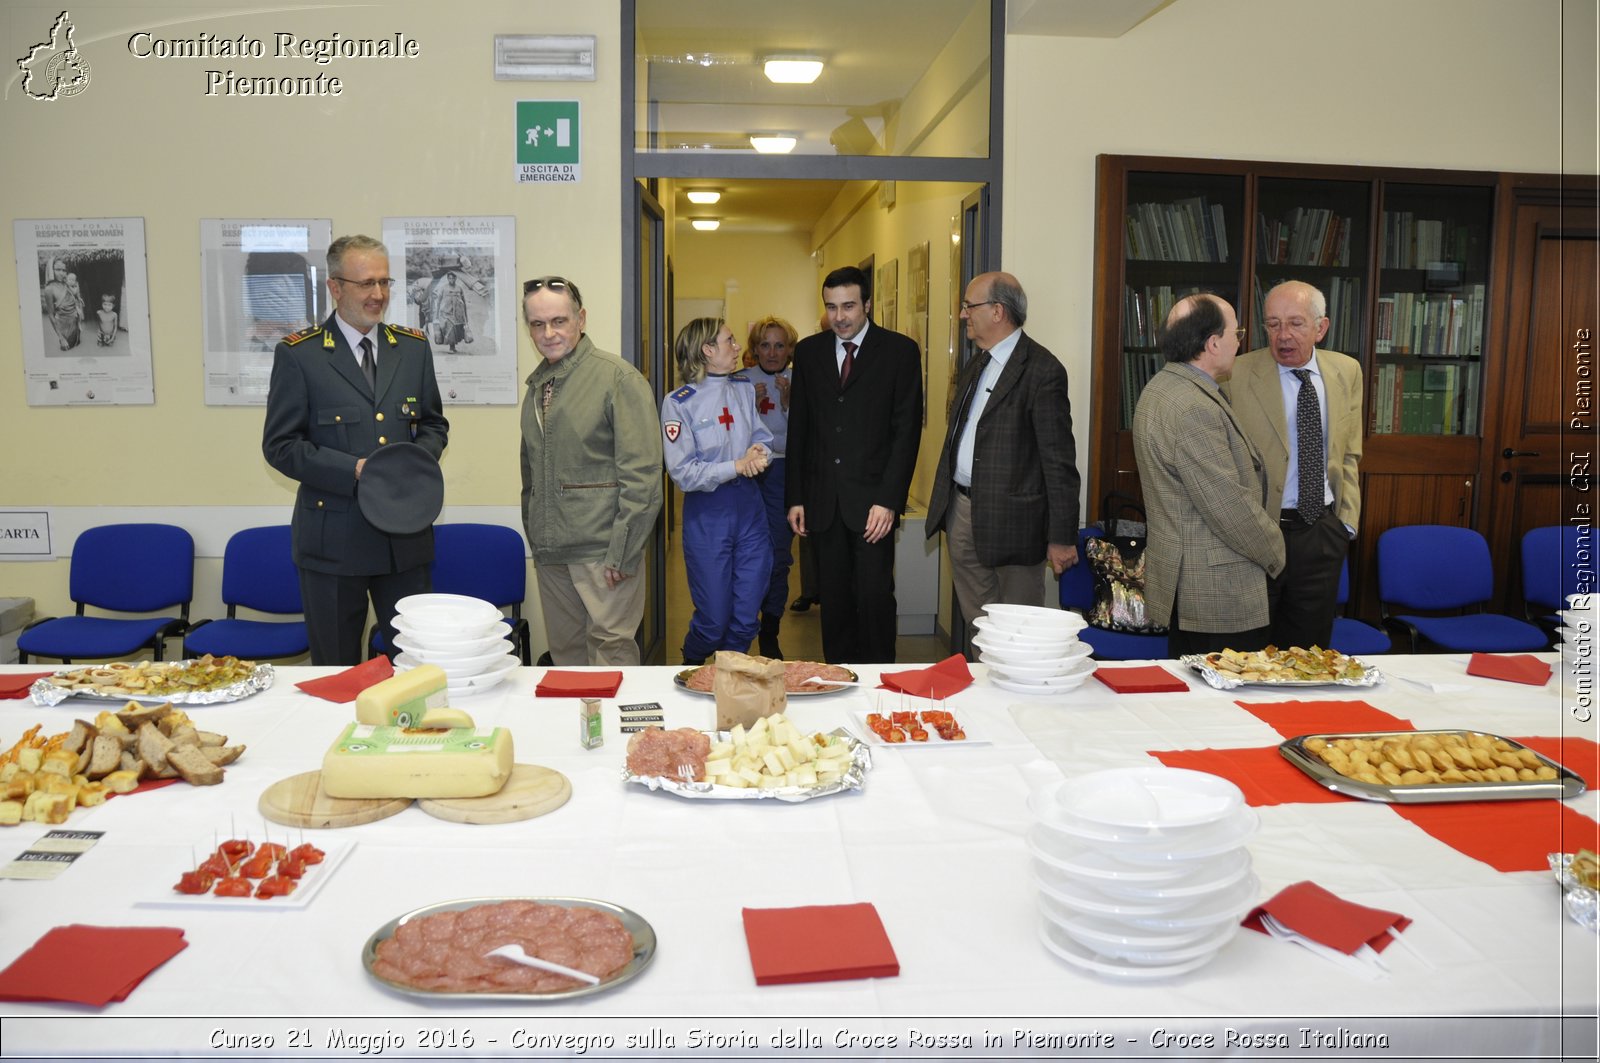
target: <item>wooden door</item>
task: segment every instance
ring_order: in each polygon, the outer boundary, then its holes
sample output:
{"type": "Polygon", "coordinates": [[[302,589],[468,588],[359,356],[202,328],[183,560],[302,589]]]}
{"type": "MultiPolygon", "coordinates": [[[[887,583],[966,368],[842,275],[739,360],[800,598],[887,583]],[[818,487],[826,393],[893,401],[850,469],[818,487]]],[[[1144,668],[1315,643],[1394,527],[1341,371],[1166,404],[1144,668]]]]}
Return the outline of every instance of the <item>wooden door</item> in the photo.
{"type": "Polygon", "coordinates": [[[1596,338],[1600,271],[1600,224],[1595,177],[1507,175],[1501,183],[1496,286],[1505,296],[1496,309],[1502,328],[1492,330],[1499,372],[1486,397],[1482,476],[1485,507],[1478,524],[1490,541],[1499,610],[1521,616],[1520,541],[1532,527],[1579,521],[1592,528],[1594,520],[1596,338]]]}

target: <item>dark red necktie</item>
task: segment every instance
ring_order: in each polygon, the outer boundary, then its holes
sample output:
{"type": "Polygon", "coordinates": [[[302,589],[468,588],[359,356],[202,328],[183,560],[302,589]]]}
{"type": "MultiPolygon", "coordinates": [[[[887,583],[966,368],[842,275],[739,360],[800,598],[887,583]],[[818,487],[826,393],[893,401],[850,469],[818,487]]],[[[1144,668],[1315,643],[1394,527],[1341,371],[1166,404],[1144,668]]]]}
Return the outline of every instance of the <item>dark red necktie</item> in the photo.
{"type": "Polygon", "coordinates": [[[840,384],[841,388],[845,385],[852,371],[854,355],[859,346],[853,342],[846,340],[843,344],[845,355],[840,371],[840,384]]]}

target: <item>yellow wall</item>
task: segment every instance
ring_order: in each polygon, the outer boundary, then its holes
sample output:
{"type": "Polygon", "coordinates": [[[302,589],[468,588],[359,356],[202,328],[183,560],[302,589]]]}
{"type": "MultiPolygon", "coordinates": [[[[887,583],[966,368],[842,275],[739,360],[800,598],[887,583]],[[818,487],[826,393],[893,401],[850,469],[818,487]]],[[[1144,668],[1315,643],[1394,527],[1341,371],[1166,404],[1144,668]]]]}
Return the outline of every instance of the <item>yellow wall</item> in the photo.
{"type": "MultiPolygon", "coordinates": [[[[76,98],[43,103],[24,98],[13,69],[0,110],[0,188],[4,188],[3,260],[11,271],[14,218],[140,216],[145,221],[156,403],[142,408],[29,408],[22,397],[17,296],[0,298],[0,453],[7,455],[0,506],[281,506],[286,521],[294,487],[262,461],[260,407],[207,407],[202,389],[198,222],[205,217],[330,217],[334,232],[379,233],[385,215],[484,214],[515,216],[517,278],[558,271],[580,282],[589,312],[589,332],[600,347],[619,350],[619,20],[615,9],[541,0],[476,0],[469,6],[412,0],[357,7],[290,2],[183,5],[89,0],[71,5],[78,47],[92,69],[92,85],[76,98]],[[371,38],[399,31],[420,41],[420,59],[337,60],[323,67],[302,60],[134,59],[125,42],[139,29],[164,37],[244,34],[271,42],[274,32],[371,38]],[[583,177],[576,185],[517,185],[513,179],[515,100],[544,98],[581,101],[583,177]],[[593,82],[502,82],[492,79],[493,34],[497,32],[589,33],[598,37],[599,79],[593,82]],[[328,72],[345,83],[339,98],[207,98],[204,70],[221,67],[258,77],[328,72]]],[[[517,506],[518,407],[450,407],[451,441],[443,462],[449,506],[517,506]]],[[[0,564],[0,594],[33,596],[41,613],[69,609],[64,562],[0,564]]],[[[13,1],[0,16],[0,53],[13,58],[45,36],[62,6],[13,1]]],[[[216,615],[218,561],[202,561],[197,572],[196,616],[216,615]]],[[[518,387],[538,356],[520,329],[518,387]]]]}
{"type": "Polygon", "coordinates": [[[1593,0],[1338,0],[1179,0],[1116,40],[1011,36],[1007,46],[1003,264],[1034,294],[1027,331],[1055,350],[1069,370],[1081,468],[1088,466],[1096,154],[1137,154],[1536,172],[1595,172],[1595,20],[1593,0]],[[1564,93],[1561,61],[1564,47],[1571,65],[1564,93]]]}
{"type": "Polygon", "coordinates": [[[679,299],[725,299],[725,315],[741,347],[745,347],[749,325],[770,313],[788,320],[803,337],[815,332],[821,304],[816,275],[812,266],[809,234],[804,232],[772,233],[697,232],[679,231],[674,245],[675,297],[679,299]]]}

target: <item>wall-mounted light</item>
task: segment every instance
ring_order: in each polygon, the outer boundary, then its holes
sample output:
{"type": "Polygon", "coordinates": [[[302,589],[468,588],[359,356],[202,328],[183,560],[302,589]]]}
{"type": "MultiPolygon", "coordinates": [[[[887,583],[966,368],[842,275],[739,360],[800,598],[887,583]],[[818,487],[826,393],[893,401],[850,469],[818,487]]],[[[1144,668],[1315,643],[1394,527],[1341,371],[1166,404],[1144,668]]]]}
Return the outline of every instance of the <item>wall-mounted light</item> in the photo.
{"type": "Polygon", "coordinates": [[[753,148],[760,153],[769,154],[786,154],[793,150],[797,142],[796,137],[779,135],[752,135],[748,138],[753,148]]]}
{"type": "Polygon", "coordinates": [[[594,35],[569,36],[549,35],[498,35],[494,36],[494,75],[497,80],[546,80],[555,81],[596,80],[595,52],[596,40],[594,35]]]}
{"type": "Polygon", "coordinates": [[[686,195],[690,203],[701,205],[711,205],[717,203],[720,199],[722,194],[719,190],[697,189],[687,191],[686,195]]]}
{"type": "Polygon", "coordinates": [[[823,60],[815,56],[805,55],[774,55],[766,58],[763,67],[765,75],[772,82],[782,84],[811,84],[817,80],[824,66],[823,60]]]}
{"type": "Polygon", "coordinates": [[[713,218],[693,218],[690,223],[694,229],[700,231],[714,231],[718,229],[720,225],[720,220],[713,218]]]}

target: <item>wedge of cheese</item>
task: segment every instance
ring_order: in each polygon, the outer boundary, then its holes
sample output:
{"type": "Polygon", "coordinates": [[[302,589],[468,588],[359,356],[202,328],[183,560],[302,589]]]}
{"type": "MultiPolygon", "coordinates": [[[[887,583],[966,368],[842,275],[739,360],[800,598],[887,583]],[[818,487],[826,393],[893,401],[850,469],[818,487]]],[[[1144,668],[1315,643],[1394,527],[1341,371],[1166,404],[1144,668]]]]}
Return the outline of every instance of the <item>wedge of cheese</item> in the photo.
{"type": "Polygon", "coordinates": [[[471,728],[475,727],[475,723],[471,716],[459,709],[448,707],[426,709],[419,723],[414,726],[426,729],[442,729],[471,728]]]}
{"type": "Polygon", "coordinates": [[[507,729],[408,730],[401,727],[349,724],[325,756],[321,776],[322,789],[329,797],[357,799],[422,798],[462,798],[486,796],[498,792],[509,778],[514,760],[513,738],[507,729]]]}
{"type": "Polygon", "coordinates": [[[360,692],[356,699],[356,718],[359,723],[374,726],[419,727],[426,711],[447,706],[448,675],[436,665],[421,665],[406,672],[399,673],[360,692]]]}

